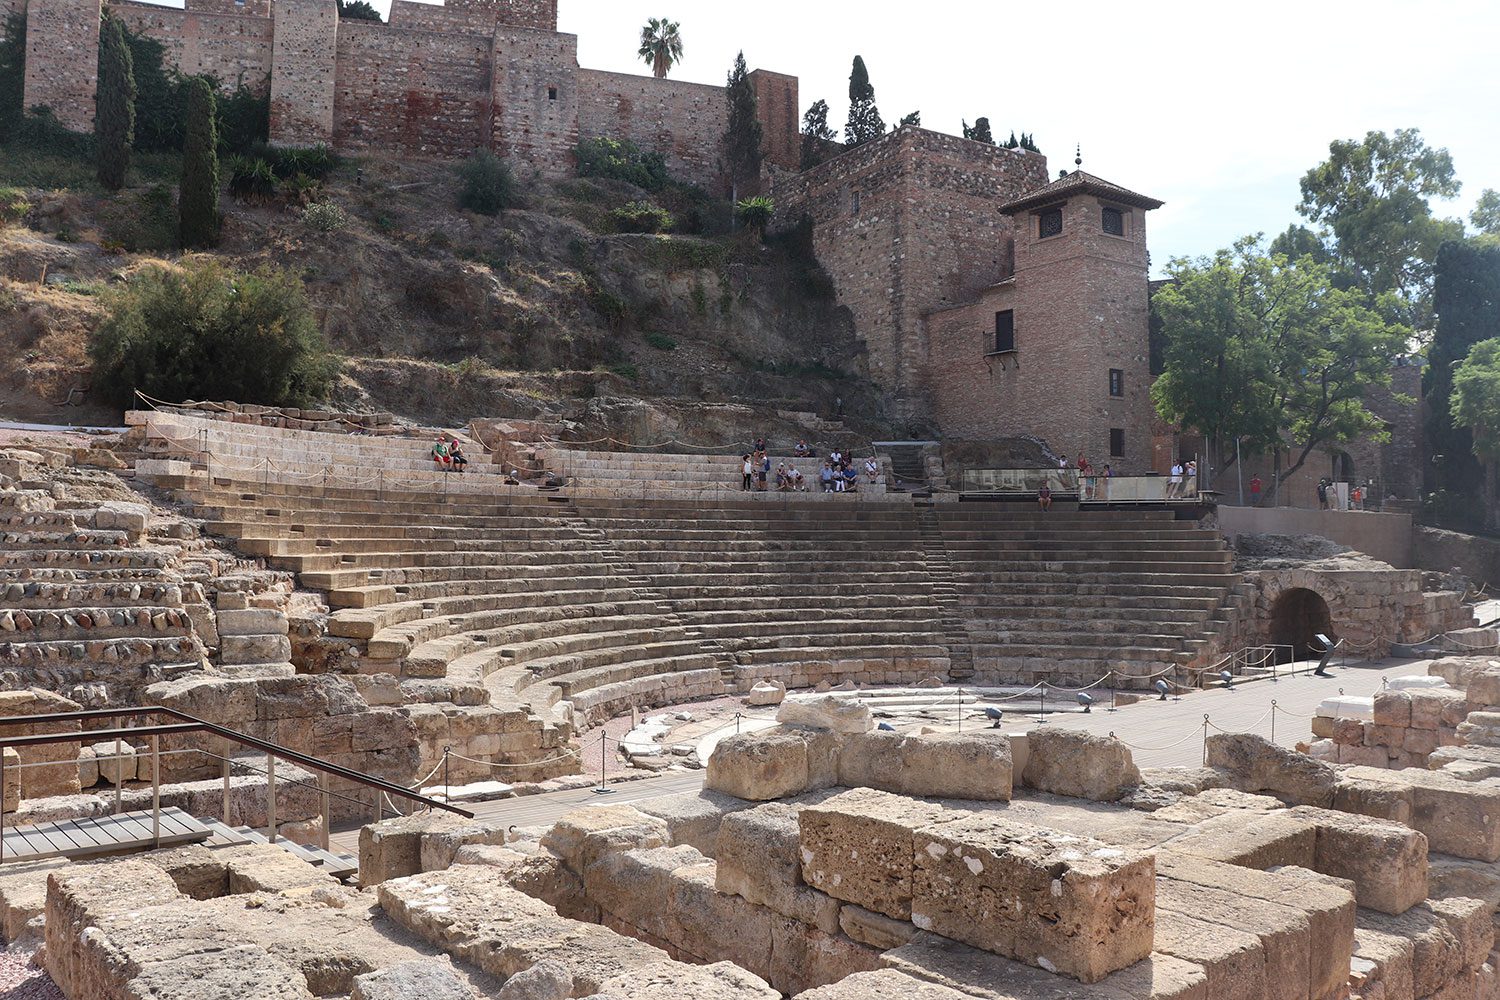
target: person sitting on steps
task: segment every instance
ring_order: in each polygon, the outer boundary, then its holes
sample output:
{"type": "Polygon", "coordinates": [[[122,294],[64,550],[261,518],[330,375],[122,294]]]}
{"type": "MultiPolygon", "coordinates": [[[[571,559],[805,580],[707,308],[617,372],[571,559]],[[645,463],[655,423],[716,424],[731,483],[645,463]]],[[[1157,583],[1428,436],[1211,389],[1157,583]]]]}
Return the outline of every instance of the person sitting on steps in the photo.
{"type": "Polygon", "coordinates": [[[1049,510],[1052,504],[1052,492],[1049,485],[1043,483],[1038,492],[1038,499],[1039,509],[1043,511],[1049,510]]]}
{"type": "Polygon", "coordinates": [[[452,462],[450,452],[444,436],[440,434],[430,451],[431,456],[436,464],[446,472],[452,462]]]}
{"type": "Polygon", "coordinates": [[[468,462],[462,451],[461,445],[457,436],[450,436],[449,451],[450,460],[455,470],[459,473],[465,472],[468,462]]]}

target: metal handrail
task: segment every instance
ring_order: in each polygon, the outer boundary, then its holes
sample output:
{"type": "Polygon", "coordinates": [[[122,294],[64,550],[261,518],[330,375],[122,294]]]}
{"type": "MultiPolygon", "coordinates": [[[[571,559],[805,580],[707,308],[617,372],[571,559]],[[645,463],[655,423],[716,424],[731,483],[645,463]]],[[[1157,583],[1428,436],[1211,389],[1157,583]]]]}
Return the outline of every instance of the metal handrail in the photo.
{"type": "MultiPolygon", "coordinates": [[[[377,822],[381,817],[381,801],[390,794],[472,819],[474,813],[396,784],[247,734],[241,733],[165,706],[144,706],[115,709],[99,709],[41,715],[0,717],[0,726],[49,724],[162,715],[182,721],[172,723],[10,737],[0,736],[0,748],[115,741],[118,756],[122,740],[150,738],[153,804],[152,809],[153,845],[160,846],[160,737],[202,732],[266,753],[268,839],[276,842],[276,790],[275,761],[279,757],[317,772],[322,800],[323,838],[326,849],[329,819],[329,799],[328,776],[333,775],[377,790],[375,811],[377,822]]],[[[225,822],[228,818],[231,760],[199,749],[189,748],[223,761],[225,822]]],[[[4,814],[0,811],[0,864],[4,861],[4,814]]],[[[0,803],[4,800],[7,769],[0,765],[0,803]]],[[[120,781],[115,781],[115,812],[120,811],[120,781]]],[[[67,762],[47,762],[53,766],[67,766],[67,762]]]]}

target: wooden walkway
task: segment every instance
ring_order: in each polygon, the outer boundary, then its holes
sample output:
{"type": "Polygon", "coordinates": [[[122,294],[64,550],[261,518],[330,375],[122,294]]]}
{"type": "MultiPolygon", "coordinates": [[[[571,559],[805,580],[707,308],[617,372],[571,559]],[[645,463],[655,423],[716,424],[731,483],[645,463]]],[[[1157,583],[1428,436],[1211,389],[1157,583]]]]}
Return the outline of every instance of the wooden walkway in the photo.
{"type": "MultiPolygon", "coordinates": [[[[159,841],[153,834],[152,814],[149,810],[107,816],[58,821],[4,829],[3,858],[4,863],[60,857],[73,858],[153,847],[159,841]]],[[[212,834],[208,827],[179,808],[170,807],[160,810],[159,845],[164,846],[206,841],[212,834]]]]}

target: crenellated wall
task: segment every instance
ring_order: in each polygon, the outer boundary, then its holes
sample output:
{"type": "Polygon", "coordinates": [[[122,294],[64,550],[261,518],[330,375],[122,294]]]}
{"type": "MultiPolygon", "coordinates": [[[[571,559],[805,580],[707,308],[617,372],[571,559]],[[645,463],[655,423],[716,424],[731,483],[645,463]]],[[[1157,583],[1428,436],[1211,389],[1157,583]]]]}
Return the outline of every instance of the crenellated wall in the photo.
{"type": "Polygon", "coordinates": [[[153,4],[124,2],[110,4],[110,11],[132,31],[158,39],[166,47],[168,60],[186,75],[210,74],[230,88],[242,86],[263,91],[270,77],[272,58],[272,21],[267,17],[248,13],[254,6],[248,3],[244,14],[234,13],[234,4],[204,4],[194,0],[185,11],[153,4]]]}

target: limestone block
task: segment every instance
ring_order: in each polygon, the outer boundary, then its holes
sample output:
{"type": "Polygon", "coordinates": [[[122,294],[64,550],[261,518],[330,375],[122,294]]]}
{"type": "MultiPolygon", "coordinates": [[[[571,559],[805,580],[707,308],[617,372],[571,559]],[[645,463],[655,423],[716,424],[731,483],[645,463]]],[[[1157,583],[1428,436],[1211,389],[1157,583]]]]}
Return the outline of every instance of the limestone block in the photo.
{"type": "Polygon", "coordinates": [[[456,825],[444,823],[419,835],[419,863],[421,871],[443,870],[452,866],[460,849],[470,845],[503,845],[506,840],[506,828],[504,823],[468,820],[456,825]]]}
{"type": "Polygon", "coordinates": [[[759,978],[727,962],[704,966],[688,965],[669,961],[636,969],[603,982],[598,992],[603,996],[620,1000],[677,1000],[690,997],[694,1000],[780,1000],[781,994],[759,978]]]}
{"type": "Polygon", "coordinates": [[[1334,728],[1335,724],[1335,718],[1324,716],[1314,716],[1310,721],[1310,726],[1313,736],[1319,738],[1334,738],[1335,734],[1334,728]]]}
{"type": "Polygon", "coordinates": [[[282,635],[288,634],[288,618],[282,611],[269,609],[249,608],[238,610],[226,610],[221,607],[216,616],[218,630],[221,637],[235,636],[282,635]]]}
{"type": "Polygon", "coordinates": [[[715,846],[716,867],[715,886],[721,892],[735,894],[746,900],[830,933],[838,931],[839,902],[833,898],[806,885],[802,876],[798,815],[801,807],[782,803],[769,803],[726,816],[721,824],[715,846]]]}
{"type": "Polygon", "coordinates": [[[916,830],[913,837],[915,864],[910,918],[917,927],[1088,983],[1142,959],[1151,952],[1155,909],[1154,861],[1150,855],[986,815],[975,815],[916,830]]]}
{"type": "MultiPolygon", "coordinates": [[[[77,744],[61,743],[48,745],[17,748],[23,767],[20,772],[21,797],[27,799],[79,794],[80,789],[78,785],[77,744]]],[[[76,702],[50,691],[39,688],[0,691],[0,716],[25,716],[68,713],[79,710],[81,706],[76,702]]],[[[78,732],[80,727],[78,722],[50,724],[19,724],[7,728],[7,735],[16,737],[61,732],[78,732]]]]}
{"type": "Polygon", "coordinates": [[[1444,688],[1413,689],[1407,692],[1411,702],[1410,728],[1436,731],[1443,725],[1445,716],[1461,709],[1461,714],[1454,724],[1467,714],[1467,701],[1463,692],[1444,688]]]}
{"type": "Polygon", "coordinates": [[[1475,917],[1488,908],[1477,900],[1444,900],[1440,909],[1426,902],[1396,916],[1362,909],[1359,917],[1360,939],[1364,947],[1373,948],[1384,943],[1389,950],[1399,950],[1401,942],[1409,943],[1411,949],[1410,972],[1413,994],[1425,998],[1437,995],[1465,972],[1483,963],[1485,956],[1474,954],[1487,938],[1493,942],[1493,928],[1481,926],[1489,922],[1475,917]]]}
{"type": "Polygon", "coordinates": [[[777,714],[777,721],[785,725],[798,725],[848,734],[867,732],[873,728],[873,720],[868,705],[855,698],[830,693],[789,695],[782,703],[777,714]]]}
{"type": "Polygon", "coordinates": [[[509,978],[498,995],[499,1000],[569,1000],[573,995],[572,989],[573,985],[572,978],[566,967],[557,962],[546,960],[509,978]]]}
{"type": "MultiPolygon", "coordinates": [[[[1475,674],[1490,670],[1500,671],[1500,660],[1482,656],[1445,656],[1428,663],[1428,675],[1441,677],[1450,687],[1461,690],[1465,688],[1475,674]]],[[[1500,702],[1484,702],[1488,704],[1495,704],[1500,702]]]]}
{"type": "Polygon", "coordinates": [[[674,846],[688,844],[707,857],[714,857],[721,823],[727,815],[754,807],[752,802],[708,789],[695,792],[688,792],[655,798],[633,803],[636,808],[647,815],[660,819],[667,824],[670,843],[674,846]]]}
{"type": "MultiPolygon", "coordinates": [[[[1252,935],[1257,939],[1265,970],[1264,1000],[1305,1000],[1310,994],[1310,922],[1306,915],[1293,908],[1221,889],[1198,885],[1163,877],[1156,882],[1156,909],[1158,924],[1156,948],[1186,959],[1191,952],[1168,945],[1162,929],[1162,921],[1169,916],[1188,919],[1252,935]]],[[[1208,955],[1202,955],[1199,964],[1210,965],[1208,955]]],[[[1211,974],[1211,981],[1220,977],[1211,974]]]]}
{"type": "Polygon", "coordinates": [[[881,951],[905,945],[918,931],[912,923],[891,918],[866,909],[855,904],[843,904],[839,910],[839,928],[851,939],[881,951]]]}
{"type": "Polygon", "coordinates": [[[648,815],[628,805],[603,805],[580,808],[565,815],[541,838],[541,845],[556,854],[568,869],[580,875],[601,858],[614,852],[667,846],[670,835],[667,824],[661,819],[648,815]]]}
{"type": "Polygon", "coordinates": [[[177,478],[189,476],[191,472],[191,464],[185,461],[175,460],[147,459],[138,459],[135,464],[135,472],[137,477],[147,481],[157,478],[177,478]]]}
{"type": "Polygon", "coordinates": [[[673,873],[679,869],[702,862],[704,857],[691,847],[681,846],[615,851],[601,857],[583,871],[584,887],[589,898],[598,905],[606,916],[606,924],[643,940],[676,946],[671,929],[672,915],[668,904],[673,885],[673,873]]]}
{"type": "Polygon", "coordinates": [[[1218,861],[1258,869],[1286,865],[1313,866],[1318,828],[1311,820],[1294,816],[1284,809],[1258,816],[1250,816],[1239,810],[1199,822],[1186,832],[1168,842],[1171,849],[1218,861]]]}
{"type": "Polygon", "coordinates": [[[799,994],[796,1000],[968,1000],[972,996],[942,985],[922,981],[895,970],[857,973],[836,983],[799,994]]]}
{"type": "MultiPolygon", "coordinates": [[[[1213,1000],[1204,968],[1159,952],[1088,987],[1033,967],[929,933],[919,933],[910,943],[881,955],[882,964],[917,979],[952,989],[966,996],[986,1000],[1213,1000]]],[[[891,1000],[905,995],[894,994],[891,1000]]]]}
{"type": "Polygon", "coordinates": [[[936,803],[910,799],[877,790],[855,788],[803,809],[798,816],[803,881],[833,897],[899,919],[911,919],[914,831],[966,815],[936,803]]]}
{"type": "MultiPolygon", "coordinates": [[[[93,744],[89,747],[95,758],[100,780],[112,785],[117,785],[136,780],[138,767],[136,749],[124,741],[119,742],[118,750],[114,741],[93,744]]],[[[150,764],[148,760],[147,765],[148,780],[150,776],[150,764]]]]}
{"type": "MultiPolygon", "coordinates": [[[[1438,771],[1415,769],[1392,771],[1369,768],[1351,768],[1342,775],[1341,781],[1360,780],[1373,784],[1384,783],[1392,789],[1389,798],[1407,794],[1411,803],[1410,825],[1428,837],[1429,850],[1487,862],[1500,861],[1500,788],[1480,783],[1462,781],[1438,771]]],[[[1356,801],[1352,805],[1365,805],[1364,801],[1356,801]]]]}
{"type": "Polygon", "coordinates": [[[92,747],[88,746],[79,747],[79,781],[81,789],[90,789],[100,781],[100,775],[96,757],[92,747]]]}
{"type": "Polygon", "coordinates": [[[1398,824],[1379,822],[1352,814],[1309,807],[1296,807],[1292,814],[1317,824],[1316,854],[1312,868],[1322,873],[1349,880],[1354,884],[1358,904],[1388,913],[1400,913],[1426,898],[1428,890],[1427,838],[1417,831],[1398,824]]]}
{"type": "Polygon", "coordinates": [[[753,685],[745,698],[746,704],[750,706],[761,706],[780,705],[786,696],[786,689],[783,683],[772,681],[760,681],[753,685]]]}
{"type": "Polygon", "coordinates": [[[1405,728],[1411,726],[1411,697],[1409,692],[1404,690],[1384,690],[1374,695],[1374,711],[1372,719],[1375,725],[1405,728]]]}
{"type": "Polygon", "coordinates": [[[95,523],[98,528],[124,531],[137,536],[142,535],[146,532],[151,508],[144,504],[116,501],[107,501],[100,504],[95,514],[95,523]]]}
{"type": "Polygon", "coordinates": [[[1335,785],[1335,772],[1328,764],[1276,745],[1261,737],[1248,734],[1215,734],[1207,740],[1207,765],[1225,771],[1239,789],[1251,792],[1266,792],[1292,804],[1305,804],[1326,807],[1332,802],[1335,785]]]}
{"type": "Polygon", "coordinates": [[[178,901],[182,898],[169,876],[159,868],[139,859],[127,858],[111,862],[110,878],[102,880],[91,866],[73,865],[49,871],[46,897],[45,932],[47,970],[65,996],[75,997],[90,996],[87,979],[89,971],[85,963],[83,936],[85,929],[96,924],[103,914],[127,912],[178,901]]]}
{"type": "MultiPolygon", "coordinates": [[[[549,852],[543,851],[506,866],[505,879],[512,886],[535,899],[542,900],[551,906],[563,917],[593,923],[601,923],[602,915],[599,906],[588,897],[581,876],[565,867],[562,860],[549,852]]],[[[468,847],[465,851],[483,850],[496,851],[494,847],[480,848],[468,847]]]]}
{"type": "Polygon", "coordinates": [[[837,779],[840,737],[831,731],[784,726],[776,729],[727,737],[718,743],[708,761],[706,783],[708,788],[744,799],[762,801],[790,796],[833,785],[837,779]]]}
{"type": "Polygon", "coordinates": [[[287,635],[244,635],[240,636],[220,636],[220,660],[226,666],[285,662],[291,659],[291,644],[287,635]]]}
{"type": "MultiPolygon", "coordinates": [[[[355,977],[350,1000],[408,1000],[419,997],[423,1000],[474,1000],[474,992],[445,960],[404,961],[390,967],[355,977]]],[[[565,1000],[570,994],[502,992],[506,1000],[565,1000]]]]}
{"type": "Polygon", "coordinates": [[[14,812],[19,808],[21,800],[20,755],[14,748],[6,747],[0,757],[0,765],[3,769],[5,780],[5,789],[3,801],[0,805],[0,809],[7,813],[14,812]]]}
{"type": "Polygon", "coordinates": [[[1025,783],[1030,787],[1056,794],[1099,801],[1116,801],[1130,788],[1140,783],[1140,776],[1127,747],[1117,740],[1058,727],[1042,726],[1029,731],[1029,755],[1024,774],[1025,783]]]}
{"type": "MultiPolygon", "coordinates": [[[[668,883],[669,891],[666,899],[667,939],[676,951],[700,961],[729,961],[782,989],[787,981],[773,964],[773,941],[772,922],[781,918],[765,908],[752,904],[736,895],[716,891],[715,863],[700,857],[697,863],[683,865],[671,873],[668,883]]],[[[815,930],[804,927],[804,933],[815,934],[815,930]]]]}
{"type": "Polygon", "coordinates": [[[937,798],[953,798],[984,801],[1009,801],[1012,789],[1012,762],[1009,737],[996,731],[909,736],[902,740],[899,752],[901,788],[895,790],[908,795],[937,798]]]}
{"type": "Polygon", "coordinates": [[[227,870],[229,895],[238,895],[252,892],[261,893],[278,893],[296,890],[336,888],[341,883],[325,871],[306,862],[275,845],[252,843],[219,850],[219,859],[223,861],[227,870]]]}
{"type": "Polygon", "coordinates": [[[141,855],[141,859],[165,871],[181,893],[193,899],[204,900],[216,898],[229,894],[229,879],[227,862],[224,856],[201,845],[193,844],[171,849],[150,852],[141,855]]]}
{"type": "Polygon", "coordinates": [[[468,822],[462,817],[446,812],[432,812],[392,818],[361,827],[359,842],[359,879],[362,886],[375,885],[390,879],[412,875],[421,871],[423,834],[462,828],[468,822]]]}
{"type": "Polygon", "coordinates": [[[1405,731],[1401,748],[1407,754],[1424,758],[1439,747],[1439,738],[1437,729],[1425,729],[1413,728],[1405,731]]]}
{"type": "Polygon", "coordinates": [[[832,934],[811,928],[791,918],[773,915],[771,922],[771,969],[767,979],[776,988],[786,994],[793,995],[841,980],[852,974],[877,970],[881,967],[880,952],[837,933],[832,934]]]}
{"type": "Polygon", "coordinates": [[[1359,746],[1365,742],[1367,728],[1373,728],[1373,724],[1350,718],[1331,719],[1331,731],[1328,735],[1337,744],[1345,746],[1359,746]]]}
{"type": "Polygon", "coordinates": [[[902,767],[900,750],[906,738],[902,734],[888,730],[872,730],[868,732],[845,736],[839,748],[837,784],[849,788],[873,788],[897,792],[902,784],[902,767]]]}
{"type": "Polygon", "coordinates": [[[1156,948],[1162,953],[1193,964],[1203,969],[1207,979],[1208,997],[1239,998],[1245,999],[1268,997],[1268,980],[1263,945],[1255,934],[1170,911],[1164,911],[1156,915],[1156,948]]]}

